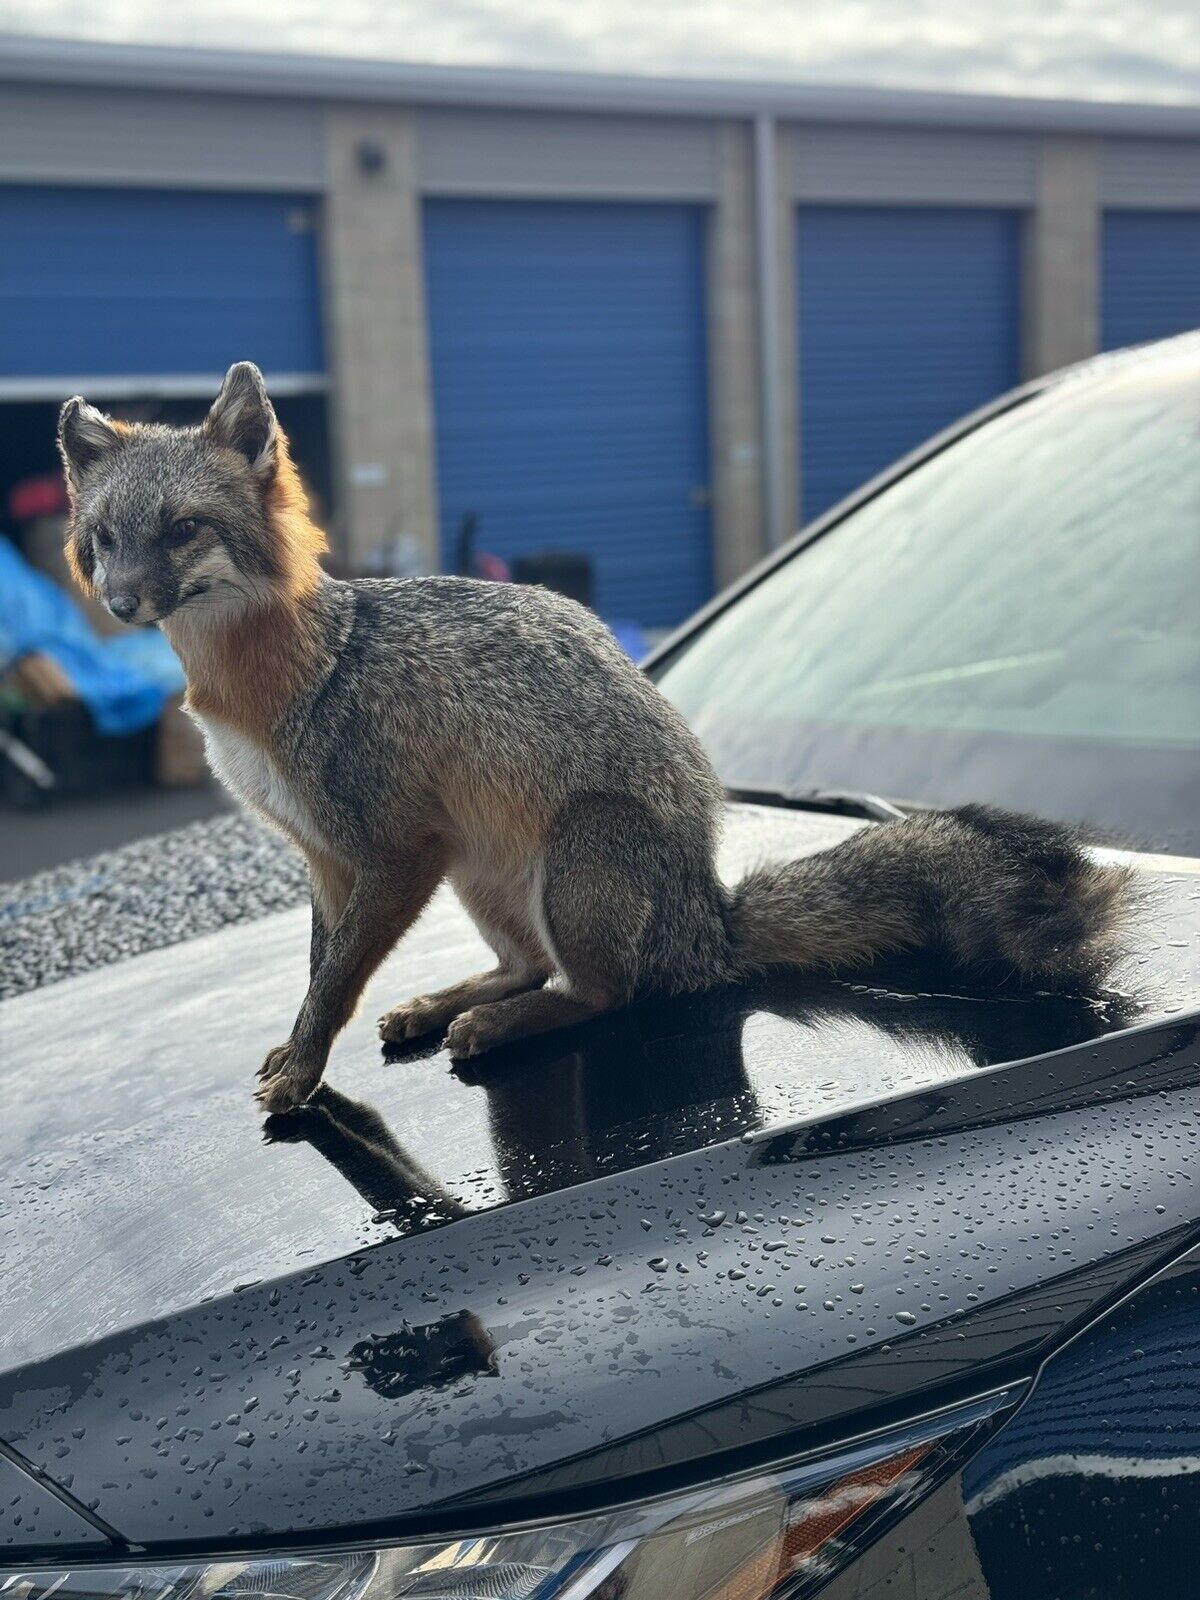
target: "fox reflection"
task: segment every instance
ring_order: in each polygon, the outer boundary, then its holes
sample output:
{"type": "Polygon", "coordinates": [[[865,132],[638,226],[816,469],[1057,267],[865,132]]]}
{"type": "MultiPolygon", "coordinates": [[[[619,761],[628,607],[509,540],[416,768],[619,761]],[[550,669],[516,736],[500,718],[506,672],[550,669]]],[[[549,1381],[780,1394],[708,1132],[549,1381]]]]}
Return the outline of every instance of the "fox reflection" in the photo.
{"type": "MultiPolygon", "coordinates": [[[[847,1024],[879,1034],[881,1045],[917,1054],[933,1084],[968,1069],[1022,1058],[1097,1037],[1129,1019],[1133,1004],[1116,996],[1026,997],[982,1003],[970,993],[916,994],[903,964],[895,964],[871,986],[789,980],[646,1004],[578,1030],[574,1048],[565,1054],[552,1038],[524,1042],[483,1061],[456,1064],[456,1075],[485,1093],[491,1142],[503,1196],[510,1202],[753,1132],[768,1119],[747,1070],[743,1038],[750,1019],[767,1013],[809,1031],[847,1024]]],[[[458,1218],[471,1209],[400,1144],[377,1109],[323,1084],[306,1106],[266,1121],[268,1138],[309,1142],[337,1169],[380,1217],[408,1230],[458,1218]]],[[[419,1043],[389,1048],[390,1062],[423,1054],[419,1043]]]]}
{"type": "MultiPolygon", "coordinates": [[[[486,1094],[490,1135],[504,1197],[512,1202],[735,1137],[768,1122],[747,1071],[743,1042],[748,1020],[767,1011],[808,1031],[850,1022],[877,1033],[880,1041],[944,1061],[932,1078],[1092,1039],[1127,1019],[1125,1002],[1100,995],[981,1004],[966,994],[904,998],[895,988],[792,983],[645,1005],[579,1031],[576,1048],[564,1055],[549,1038],[455,1068],[457,1075],[486,1094]]],[[[376,1219],[408,1232],[464,1217],[471,1208],[404,1148],[377,1109],[323,1083],[304,1107],[267,1119],[268,1139],[308,1143],[329,1161],[371,1207],[376,1219]]],[[[463,1309],[423,1325],[408,1324],[358,1343],[349,1353],[346,1367],[384,1398],[491,1376],[496,1371],[496,1345],[477,1316],[463,1309]]],[[[936,1082],[908,1100],[909,1119],[920,1120],[936,1109],[941,1091],[936,1082]]],[[[763,1160],[792,1159],[811,1143],[802,1130],[783,1153],[764,1148],[763,1160]]],[[[391,1060],[420,1053],[418,1045],[390,1050],[391,1060]]]]}

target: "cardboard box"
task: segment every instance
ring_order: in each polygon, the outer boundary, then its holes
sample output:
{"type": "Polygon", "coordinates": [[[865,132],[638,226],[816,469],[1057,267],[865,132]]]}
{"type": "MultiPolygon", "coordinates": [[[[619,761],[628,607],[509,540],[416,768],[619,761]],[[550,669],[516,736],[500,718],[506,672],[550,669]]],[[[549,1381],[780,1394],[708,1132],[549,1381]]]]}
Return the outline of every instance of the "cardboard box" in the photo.
{"type": "Polygon", "coordinates": [[[210,775],[204,751],[204,743],[200,731],[183,709],[181,696],[168,701],[158,723],[154,780],[160,787],[175,788],[197,787],[209,782],[210,775]]]}

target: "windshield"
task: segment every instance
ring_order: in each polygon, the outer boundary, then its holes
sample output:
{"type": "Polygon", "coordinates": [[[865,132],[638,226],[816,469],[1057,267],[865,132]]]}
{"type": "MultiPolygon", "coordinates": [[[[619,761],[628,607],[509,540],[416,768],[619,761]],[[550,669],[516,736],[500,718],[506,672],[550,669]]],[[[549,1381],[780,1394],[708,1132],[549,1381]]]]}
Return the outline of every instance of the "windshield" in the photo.
{"type": "Polygon", "coordinates": [[[873,498],[777,569],[658,665],[654,675],[705,741],[727,785],[743,789],[848,788],[936,806],[980,799],[1092,824],[1103,837],[1144,848],[1200,854],[1200,361],[1191,342],[1153,358],[1141,356],[1064,383],[977,429],[873,498]]]}

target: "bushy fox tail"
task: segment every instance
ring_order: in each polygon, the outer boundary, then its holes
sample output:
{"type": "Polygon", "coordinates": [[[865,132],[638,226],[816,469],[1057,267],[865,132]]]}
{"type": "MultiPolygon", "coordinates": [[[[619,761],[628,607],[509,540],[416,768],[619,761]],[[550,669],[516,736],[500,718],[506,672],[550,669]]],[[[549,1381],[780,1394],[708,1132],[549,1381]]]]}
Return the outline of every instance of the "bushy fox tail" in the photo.
{"type": "Polygon", "coordinates": [[[732,892],[730,911],[735,963],[740,975],[782,965],[806,968],[863,966],[886,952],[931,951],[959,966],[1006,974],[1032,986],[1059,989],[1098,983],[1112,964],[1130,895],[1129,871],[1095,861],[1068,827],[989,807],[972,804],[952,811],[919,813],[898,822],[865,828],[826,852],[750,873],[732,892]]]}

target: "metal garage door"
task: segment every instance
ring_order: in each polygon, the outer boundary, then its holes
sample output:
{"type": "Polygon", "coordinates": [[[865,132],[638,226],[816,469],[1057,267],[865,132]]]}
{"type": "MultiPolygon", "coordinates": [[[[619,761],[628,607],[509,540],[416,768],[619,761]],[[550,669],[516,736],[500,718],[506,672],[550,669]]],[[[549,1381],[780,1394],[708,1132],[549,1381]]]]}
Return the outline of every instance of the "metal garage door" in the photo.
{"type": "Polygon", "coordinates": [[[323,370],[312,206],[289,196],[58,188],[0,187],[0,395],[37,391],[39,378],[117,379],[109,393],[135,390],[138,376],[171,379],[165,387],[187,388],[189,377],[201,377],[203,389],[235,359],[251,358],[286,387],[312,387],[323,370]]]}
{"type": "Polygon", "coordinates": [[[708,597],[711,586],[710,528],[704,490],[708,474],[702,211],[696,206],[437,200],[426,203],[424,241],[434,398],[443,559],[453,569],[463,515],[479,514],[479,546],[507,557],[548,548],[587,552],[595,565],[597,610],[652,626],[674,624],[708,597]]]}
{"type": "Polygon", "coordinates": [[[797,308],[803,516],[810,519],[957,417],[1019,381],[1019,216],[1012,212],[950,208],[866,208],[802,207],[797,220],[797,308]]]}
{"type": "Polygon", "coordinates": [[[1107,349],[1145,342],[1200,327],[1200,213],[1115,211],[1106,213],[1103,224],[1101,310],[1101,346],[1107,349]]]}

